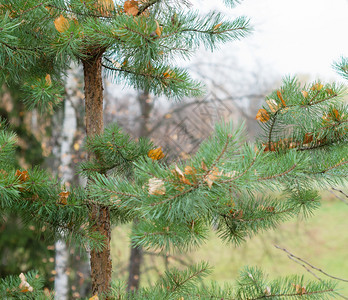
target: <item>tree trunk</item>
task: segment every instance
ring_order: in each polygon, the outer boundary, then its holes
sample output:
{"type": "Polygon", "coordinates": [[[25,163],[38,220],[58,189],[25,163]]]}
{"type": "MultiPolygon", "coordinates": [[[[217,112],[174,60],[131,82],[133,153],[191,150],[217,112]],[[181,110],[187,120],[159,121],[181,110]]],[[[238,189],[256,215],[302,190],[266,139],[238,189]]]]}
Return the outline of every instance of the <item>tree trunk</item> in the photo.
{"type": "Polygon", "coordinates": [[[66,243],[62,240],[55,241],[55,266],[56,274],[54,284],[55,296],[53,297],[57,300],[67,300],[69,291],[68,276],[66,272],[67,270],[69,255],[66,243]]]}
{"type": "MultiPolygon", "coordinates": [[[[128,284],[127,289],[130,291],[134,291],[139,288],[140,280],[141,275],[140,270],[143,258],[143,252],[142,247],[131,247],[131,250],[129,262],[129,271],[128,284]]],[[[140,121],[139,132],[138,137],[148,137],[149,133],[149,122],[150,114],[153,108],[153,100],[151,99],[148,91],[144,91],[143,93],[139,94],[138,99],[141,111],[141,116],[140,121]]],[[[138,221],[135,219],[133,222],[133,229],[137,226],[138,221]]]]}
{"type": "MultiPolygon", "coordinates": [[[[61,134],[60,157],[59,157],[61,173],[60,176],[63,181],[68,183],[71,182],[72,176],[72,171],[70,167],[71,159],[71,153],[72,143],[76,127],[74,115],[72,115],[74,112],[69,101],[66,98],[64,105],[64,109],[63,124],[61,134]]],[[[55,242],[55,267],[56,273],[54,285],[55,295],[55,300],[67,300],[69,292],[69,285],[67,272],[69,258],[69,254],[67,246],[64,240],[59,240],[55,242]]]]}
{"type": "MultiPolygon", "coordinates": [[[[110,213],[108,208],[97,205],[90,205],[90,211],[91,219],[94,224],[94,229],[105,237],[103,250],[99,251],[92,249],[91,252],[91,268],[92,290],[92,294],[100,294],[104,292],[108,292],[110,287],[112,267],[110,253],[111,226],[110,221],[110,213]]],[[[86,119],[86,127],[87,137],[92,137],[103,132],[103,85],[101,73],[101,53],[97,53],[92,57],[87,60],[83,60],[84,80],[86,119]]],[[[96,158],[93,153],[88,153],[88,158],[91,159],[96,158]]]]}
{"type": "MultiPolygon", "coordinates": [[[[129,272],[128,285],[127,287],[129,291],[135,291],[139,288],[140,278],[140,269],[143,257],[143,252],[142,247],[131,247],[131,252],[129,262],[129,272]]],[[[136,222],[134,219],[133,226],[137,226],[136,222]]]]}

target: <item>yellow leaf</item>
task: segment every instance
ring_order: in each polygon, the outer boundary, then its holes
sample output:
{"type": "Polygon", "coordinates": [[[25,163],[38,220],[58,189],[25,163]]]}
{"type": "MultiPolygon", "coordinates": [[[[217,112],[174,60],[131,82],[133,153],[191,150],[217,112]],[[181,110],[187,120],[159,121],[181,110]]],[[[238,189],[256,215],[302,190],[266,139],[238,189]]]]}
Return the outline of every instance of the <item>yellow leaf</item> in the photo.
{"type": "Polygon", "coordinates": [[[128,0],[130,1],[125,1],[124,6],[124,11],[127,15],[131,15],[136,16],[138,13],[139,12],[138,1],[132,0],[128,0]]]}
{"type": "Polygon", "coordinates": [[[99,298],[97,294],[96,294],[92,297],[88,299],[90,300],[99,300],[99,298]]]}
{"type": "Polygon", "coordinates": [[[148,152],[148,157],[152,159],[153,160],[159,160],[165,157],[164,152],[163,154],[162,149],[160,146],[159,148],[153,149],[148,152]]]}
{"type": "Polygon", "coordinates": [[[150,179],[149,180],[149,188],[148,190],[149,194],[154,195],[164,195],[166,191],[166,189],[164,185],[164,182],[160,179],[156,178],[152,178],[150,179]]]}
{"type": "Polygon", "coordinates": [[[266,102],[268,105],[271,111],[274,113],[280,108],[280,105],[278,104],[277,103],[274,99],[269,99],[267,100],[266,101],[266,102]]]}
{"type": "Polygon", "coordinates": [[[269,114],[268,113],[265,109],[259,109],[259,110],[255,118],[257,120],[261,122],[267,122],[270,118],[269,114]]]}
{"type": "Polygon", "coordinates": [[[62,33],[69,29],[70,25],[68,20],[62,15],[59,16],[59,17],[54,20],[55,29],[61,33],[62,33]]]}

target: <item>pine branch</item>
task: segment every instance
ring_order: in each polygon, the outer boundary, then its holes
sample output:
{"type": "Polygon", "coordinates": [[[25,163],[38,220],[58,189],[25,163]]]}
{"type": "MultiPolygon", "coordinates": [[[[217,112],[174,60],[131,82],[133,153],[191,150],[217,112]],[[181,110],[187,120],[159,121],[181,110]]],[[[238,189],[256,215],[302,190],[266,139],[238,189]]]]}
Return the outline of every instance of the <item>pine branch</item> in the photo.
{"type": "Polygon", "coordinates": [[[279,174],[276,174],[271,176],[260,178],[258,178],[258,181],[268,180],[284,176],[286,175],[296,168],[297,164],[294,164],[291,168],[279,174]]]}

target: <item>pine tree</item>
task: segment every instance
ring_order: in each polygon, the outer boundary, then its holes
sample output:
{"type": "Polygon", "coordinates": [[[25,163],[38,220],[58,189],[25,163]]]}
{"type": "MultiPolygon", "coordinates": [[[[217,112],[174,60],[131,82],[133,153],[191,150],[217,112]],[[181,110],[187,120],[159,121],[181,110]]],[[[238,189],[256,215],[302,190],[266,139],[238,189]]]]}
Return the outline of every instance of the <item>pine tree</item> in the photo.
{"type": "MultiPolygon", "coordinates": [[[[174,65],[175,58],[188,58],[201,44],[212,50],[220,43],[244,37],[251,29],[245,16],[229,21],[219,13],[212,13],[203,16],[183,7],[187,1],[168,2],[157,0],[132,1],[28,0],[0,0],[1,80],[9,83],[22,81],[26,104],[45,112],[52,112],[62,99],[63,86],[62,75],[73,60],[82,63],[84,71],[86,122],[88,160],[81,164],[80,171],[89,179],[87,188],[72,187],[68,192],[63,184],[39,168],[15,171],[11,160],[15,145],[15,136],[1,123],[0,146],[0,181],[1,211],[13,211],[26,221],[34,220],[40,225],[50,228],[51,238],[85,245],[91,248],[91,261],[93,293],[100,296],[104,293],[111,298],[134,297],[138,299],[177,299],[181,297],[235,297],[239,299],[250,299],[292,297],[328,297],[334,293],[335,286],[332,282],[304,283],[303,278],[293,277],[269,282],[259,269],[249,268],[242,271],[237,286],[222,289],[215,285],[207,289],[200,288],[195,280],[209,272],[209,267],[203,262],[184,271],[174,270],[166,274],[158,284],[148,289],[140,289],[136,295],[128,294],[122,285],[111,286],[110,233],[111,225],[138,219],[138,225],[131,236],[134,245],[166,251],[181,250],[200,245],[207,237],[208,230],[213,224],[222,239],[237,244],[259,231],[274,227],[281,222],[299,214],[310,215],[320,204],[316,188],[344,182],[346,177],[347,106],[340,102],[345,93],[343,86],[318,82],[303,87],[293,78],[285,78],[283,86],[268,97],[265,105],[256,116],[263,128],[264,134],[255,145],[243,141],[244,129],[228,123],[219,124],[211,138],[201,145],[197,153],[188,160],[168,165],[161,161],[165,154],[145,139],[133,140],[116,125],[103,129],[103,93],[102,70],[115,81],[121,81],[142,90],[176,99],[185,96],[196,96],[202,93],[203,87],[189,76],[188,72],[174,65]],[[265,195],[268,190],[283,192],[282,201],[265,195]]],[[[40,283],[32,273],[25,277],[2,280],[0,292],[9,298],[24,294],[36,299],[42,296],[39,291],[40,283]]],[[[231,6],[238,1],[224,0],[225,4],[231,6]]]]}

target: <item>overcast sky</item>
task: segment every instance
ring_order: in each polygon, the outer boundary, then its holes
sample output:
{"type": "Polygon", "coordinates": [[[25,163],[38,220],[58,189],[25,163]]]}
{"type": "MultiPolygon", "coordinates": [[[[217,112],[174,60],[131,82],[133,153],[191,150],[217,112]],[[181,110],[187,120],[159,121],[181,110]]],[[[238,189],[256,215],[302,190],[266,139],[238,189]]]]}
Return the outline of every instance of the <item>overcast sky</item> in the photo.
{"type": "MultiPolygon", "coordinates": [[[[240,5],[229,11],[234,15],[244,15],[249,16],[254,27],[254,33],[250,36],[237,43],[228,45],[228,49],[238,52],[241,60],[245,61],[246,68],[251,67],[256,62],[260,63],[265,66],[270,66],[281,75],[301,73],[307,73],[314,77],[319,77],[325,79],[339,78],[331,67],[332,63],[342,55],[348,56],[348,0],[244,0],[240,5]]],[[[222,10],[227,10],[221,5],[222,1],[203,1],[207,7],[222,10]]],[[[225,46],[221,51],[226,51],[225,46]]]]}

